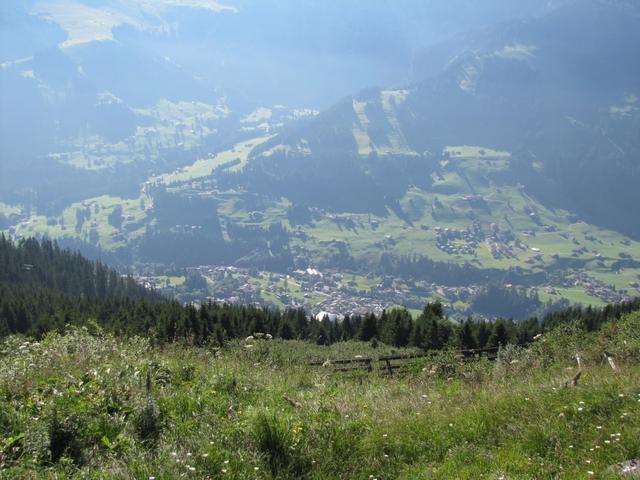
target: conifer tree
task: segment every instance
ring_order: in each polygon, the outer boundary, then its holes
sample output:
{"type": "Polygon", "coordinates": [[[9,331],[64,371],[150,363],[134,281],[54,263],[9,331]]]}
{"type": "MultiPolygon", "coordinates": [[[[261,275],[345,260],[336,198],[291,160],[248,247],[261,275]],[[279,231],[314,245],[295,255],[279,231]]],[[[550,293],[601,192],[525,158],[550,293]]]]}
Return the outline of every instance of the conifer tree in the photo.
{"type": "Polygon", "coordinates": [[[474,336],[473,331],[472,321],[469,317],[464,323],[463,323],[459,332],[459,344],[462,349],[472,349],[476,348],[476,340],[474,336]]]}
{"type": "Polygon", "coordinates": [[[378,336],[377,320],[374,314],[370,313],[365,316],[362,323],[358,336],[359,340],[367,342],[373,338],[377,338],[378,336]]]}

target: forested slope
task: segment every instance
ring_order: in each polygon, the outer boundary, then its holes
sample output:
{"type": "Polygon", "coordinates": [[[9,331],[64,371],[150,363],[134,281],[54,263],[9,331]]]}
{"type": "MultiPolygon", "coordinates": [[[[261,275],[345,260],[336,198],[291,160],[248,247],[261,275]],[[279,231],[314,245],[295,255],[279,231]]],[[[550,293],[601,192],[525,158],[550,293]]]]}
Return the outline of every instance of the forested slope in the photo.
{"type": "Polygon", "coordinates": [[[392,346],[424,349],[496,347],[510,343],[525,344],[537,334],[559,325],[577,321],[586,331],[595,331],[605,322],[640,308],[640,300],[598,309],[576,307],[525,321],[501,320],[491,322],[469,319],[459,325],[448,320],[439,301],[427,304],[420,315],[414,319],[407,310],[399,308],[383,312],[381,316],[370,315],[346,317],[341,322],[333,322],[326,318],[320,321],[311,318],[301,309],[275,310],[252,306],[219,304],[211,302],[200,305],[182,305],[143,288],[130,277],[124,276],[98,262],[91,262],[77,253],[61,249],[52,241],[28,239],[16,245],[0,236],[0,337],[15,333],[39,337],[50,331],[63,331],[71,325],[102,329],[121,335],[145,335],[160,343],[184,340],[199,344],[221,345],[227,340],[262,333],[285,339],[301,339],[324,345],[349,340],[381,342],[392,346]]]}

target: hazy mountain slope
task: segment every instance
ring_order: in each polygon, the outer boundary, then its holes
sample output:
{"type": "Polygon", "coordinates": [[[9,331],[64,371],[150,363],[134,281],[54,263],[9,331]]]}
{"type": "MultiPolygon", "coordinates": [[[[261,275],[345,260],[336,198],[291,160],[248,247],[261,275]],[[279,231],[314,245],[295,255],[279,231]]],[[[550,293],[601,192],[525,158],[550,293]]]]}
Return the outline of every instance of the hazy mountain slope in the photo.
{"type": "MultiPolygon", "coordinates": [[[[385,0],[340,2],[229,0],[152,1],[144,0],[4,0],[0,6],[0,175],[0,197],[7,201],[48,208],[51,203],[61,206],[69,192],[60,190],[60,199],[52,188],[60,179],[73,178],[84,184],[99,182],[86,176],[110,175],[106,168],[121,163],[125,156],[147,173],[150,163],[162,163],[179,154],[162,152],[155,146],[141,146],[128,153],[126,145],[140,145],[142,135],[153,135],[154,122],[135,110],[156,109],[163,102],[204,102],[213,111],[222,103],[240,117],[258,108],[280,104],[305,108],[329,105],[341,97],[369,85],[398,84],[410,79],[415,53],[454,34],[507,19],[545,12],[550,6],[531,0],[524,2],[464,0],[424,3],[385,0]],[[69,163],[75,168],[101,166],[104,171],[98,174],[69,170],[69,163]],[[47,187],[31,172],[44,168],[49,174],[47,187]]],[[[229,125],[211,125],[198,142],[220,148],[240,134],[211,134],[230,130],[229,125]]],[[[129,171],[124,177],[141,179],[140,171],[129,171]]],[[[172,118],[170,128],[183,128],[172,118]]],[[[88,195],[99,195],[105,191],[93,189],[88,195]]]]}
{"type": "Polygon", "coordinates": [[[64,30],[57,25],[37,16],[30,15],[29,10],[33,5],[34,1],[26,0],[5,0],[0,7],[0,64],[28,57],[41,50],[54,46],[63,41],[66,37],[64,30]]]}
{"type": "Polygon", "coordinates": [[[271,148],[279,142],[290,145],[309,145],[313,155],[321,156],[328,151],[345,155],[393,154],[439,156],[447,145],[477,145],[513,152],[514,180],[526,185],[543,200],[579,212],[589,220],[638,236],[640,221],[634,212],[626,212],[626,205],[639,200],[635,189],[640,171],[637,99],[640,89],[640,58],[636,54],[640,41],[640,15],[638,6],[632,3],[589,0],[568,4],[543,17],[509,23],[475,36],[465,50],[452,59],[443,74],[401,90],[369,90],[342,102],[313,120],[311,124],[275,139],[264,148],[271,148]]]}

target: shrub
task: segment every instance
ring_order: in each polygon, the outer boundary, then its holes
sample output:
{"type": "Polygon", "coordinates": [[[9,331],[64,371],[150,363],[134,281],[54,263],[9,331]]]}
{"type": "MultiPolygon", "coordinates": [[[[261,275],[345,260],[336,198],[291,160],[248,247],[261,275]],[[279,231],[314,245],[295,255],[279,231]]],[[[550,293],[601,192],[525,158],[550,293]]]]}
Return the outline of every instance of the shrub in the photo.
{"type": "Polygon", "coordinates": [[[622,317],[617,326],[617,334],[614,339],[613,349],[616,351],[614,353],[624,358],[636,358],[640,357],[640,313],[636,312],[622,317]]]}
{"type": "Polygon", "coordinates": [[[54,408],[49,425],[49,447],[52,463],[57,463],[64,456],[69,457],[73,462],[77,464],[82,462],[82,452],[78,422],[73,417],[67,417],[60,419],[57,408],[54,408]]]}
{"type": "Polygon", "coordinates": [[[180,379],[184,382],[189,382],[193,381],[195,377],[196,369],[194,365],[185,365],[180,368],[179,373],[180,379]]]}
{"type": "Polygon", "coordinates": [[[155,402],[152,398],[149,397],[145,405],[135,417],[134,422],[136,432],[141,441],[145,444],[153,446],[157,445],[162,431],[162,424],[159,410],[155,402]]]}

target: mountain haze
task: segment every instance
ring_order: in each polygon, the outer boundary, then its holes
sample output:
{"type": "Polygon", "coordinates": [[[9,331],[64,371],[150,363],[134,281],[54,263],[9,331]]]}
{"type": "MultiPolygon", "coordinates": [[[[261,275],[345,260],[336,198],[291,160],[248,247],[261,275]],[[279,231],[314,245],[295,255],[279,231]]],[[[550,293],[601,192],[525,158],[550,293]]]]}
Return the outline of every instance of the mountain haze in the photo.
{"type": "Polygon", "coordinates": [[[519,182],[546,203],[578,212],[588,221],[601,224],[638,237],[639,218],[624,207],[638,201],[636,185],[639,173],[638,96],[640,89],[640,60],[635,49],[640,43],[640,11],[636,3],[592,0],[572,3],[539,18],[510,22],[476,35],[451,58],[444,72],[403,89],[367,90],[343,101],[314,119],[309,125],[291,131],[271,141],[295,148],[304,143],[312,153],[305,161],[312,163],[324,154],[367,156],[371,154],[422,156],[426,161],[439,156],[449,145],[477,145],[513,153],[510,168],[513,182],[519,182]]]}
{"type": "Polygon", "coordinates": [[[624,0],[393,2],[389,0],[336,2],[302,1],[149,1],[136,0],[7,2],[1,8],[2,42],[0,158],[0,227],[14,239],[44,235],[130,270],[149,283],[186,302],[206,298],[339,313],[379,312],[397,304],[419,310],[426,299],[442,299],[449,314],[526,317],[571,303],[600,304],[628,300],[640,291],[640,219],[634,205],[638,202],[640,63],[640,6],[624,0]]]}

